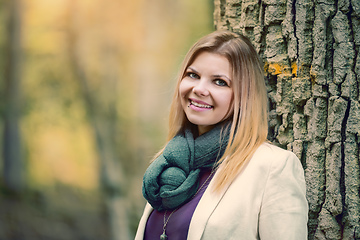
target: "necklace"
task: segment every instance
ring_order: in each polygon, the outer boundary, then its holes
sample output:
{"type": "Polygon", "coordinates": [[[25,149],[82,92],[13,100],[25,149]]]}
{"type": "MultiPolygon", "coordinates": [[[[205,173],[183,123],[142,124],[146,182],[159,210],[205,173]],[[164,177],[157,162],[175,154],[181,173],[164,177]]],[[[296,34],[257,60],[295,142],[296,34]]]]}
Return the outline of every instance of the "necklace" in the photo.
{"type": "MultiPolygon", "coordinates": [[[[161,240],[167,240],[168,238],[168,236],[166,234],[166,228],[169,221],[171,217],[180,207],[177,207],[170,213],[167,219],[166,218],[167,210],[165,210],[164,215],[163,233],[161,234],[160,239],[161,240]]],[[[197,194],[205,185],[212,176],[214,174],[214,170],[213,169],[207,178],[204,182],[198,189],[196,193],[195,193],[191,199],[193,199],[197,194]]]]}

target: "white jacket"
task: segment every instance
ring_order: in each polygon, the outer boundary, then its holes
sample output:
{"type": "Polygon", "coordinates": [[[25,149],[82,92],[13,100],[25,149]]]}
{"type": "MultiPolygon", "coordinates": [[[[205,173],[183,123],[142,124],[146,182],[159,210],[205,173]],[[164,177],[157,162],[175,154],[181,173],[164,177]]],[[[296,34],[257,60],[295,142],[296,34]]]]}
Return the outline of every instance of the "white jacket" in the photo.
{"type": "MultiPolygon", "coordinates": [[[[191,220],[187,240],[222,240],[226,239],[247,240],[307,240],[307,227],[308,207],[305,188],[304,171],[298,158],[291,152],[266,143],[258,148],[247,165],[228,188],[222,194],[216,194],[211,191],[214,182],[211,181],[195,210],[191,220]]],[[[134,240],[143,240],[144,232],[147,220],[153,208],[147,203],[134,240]]]]}

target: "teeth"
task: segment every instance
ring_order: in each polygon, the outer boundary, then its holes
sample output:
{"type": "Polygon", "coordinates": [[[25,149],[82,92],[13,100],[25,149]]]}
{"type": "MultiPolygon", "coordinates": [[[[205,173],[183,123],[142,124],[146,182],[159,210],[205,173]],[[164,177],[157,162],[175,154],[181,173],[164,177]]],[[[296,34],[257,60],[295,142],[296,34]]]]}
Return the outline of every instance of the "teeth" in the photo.
{"type": "Polygon", "coordinates": [[[192,101],[191,100],[191,104],[197,107],[204,108],[212,108],[212,106],[208,105],[199,104],[199,103],[192,101]]]}

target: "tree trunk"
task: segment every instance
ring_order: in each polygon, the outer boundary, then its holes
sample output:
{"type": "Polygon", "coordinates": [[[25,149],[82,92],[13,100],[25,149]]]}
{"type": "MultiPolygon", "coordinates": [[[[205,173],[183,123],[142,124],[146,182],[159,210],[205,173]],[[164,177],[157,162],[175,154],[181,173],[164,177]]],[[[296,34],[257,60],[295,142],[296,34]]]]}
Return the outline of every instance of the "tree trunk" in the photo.
{"type": "Polygon", "coordinates": [[[4,173],[4,183],[7,189],[14,193],[20,193],[25,187],[23,172],[24,165],[21,153],[21,145],[19,124],[20,104],[21,58],[21,0],[12,0],[7,2],[6,7],[9,9],[8,14],[5,49],[6,53],[5,55],[4,86],[4,100],[5,104],[4,115],[3,144],[3,153],[4,165],[3,169],[4,173]]]}
{"type": "Polygon", "coordinates": [[[360,239],[360,199],[359,195],[360,175],[359,167],[360,121],[359,85],[360,79],[360,0],[327,0],[323,1],[297,0],[261,0],[257,1],[225,0],[215,0],[214,18],[216,29],[227,29],[242,33],[251,39],[264,62],[268,89],[270,112],[270,130],[269,139],[275,143],[294,152],[301,160],[304,167],[307,186],[307,197],[309,204],[309,239],[360,239]]]}

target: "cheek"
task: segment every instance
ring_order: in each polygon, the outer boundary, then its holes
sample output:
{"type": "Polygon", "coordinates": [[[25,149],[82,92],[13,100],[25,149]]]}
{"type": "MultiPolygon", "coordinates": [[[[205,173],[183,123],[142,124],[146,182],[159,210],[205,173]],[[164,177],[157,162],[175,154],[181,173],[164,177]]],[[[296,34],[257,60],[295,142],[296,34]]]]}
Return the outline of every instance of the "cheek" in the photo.
{"type": "Polygon", "coordinates": [[[224,98],[224,105],[227,105],[228,107],[228,109],[233,109],[234,101],[233,93],[231,92],[226,94],[222,95],[224,96],[225,95],[228,97],[224,98]]]}
{"type": "Polygon", "coordinates": [[[229,102],[230,106],[230,107],[233,111],[234,107],[234,95],[233,92],[230,99],[230,104],[229,102]]]}
{"type": "Polygon", "coordinates": [[[179,91],[178,89],[179,93],[179,96],[182,97],[183,97],[184,93],[183,95],[184,89],[183,91],[184,86],[183,88],[183,83],[181,82],[179,86],[179,91]]]}
{"type": "Polygon", "coordinates": [[[233,95],[229,96],[224,102],[224,111],[226,108],[227,114],[228,115],[229,115],[233,114],[234,108],[234,100],[233,95]]]}
{"type": "Polygon", "coordinates": [[[182,98],[186,96],[189,91],[189,87],[187,83],[185,83],[187,82],[183,80],[183,82],[182,80],[179,86],[179,94],[181,98],[182,96],[182,98]]]}
{"type": "Polygon", "coordinates": [[[183,83],[181,82],[179,86],[178,95],[179,93],[180,102],[183,108],[185,108],[185,103],[186,105],[185,101],[186,95],[186,91],[184,87],[185,87],[183,83]]]}

